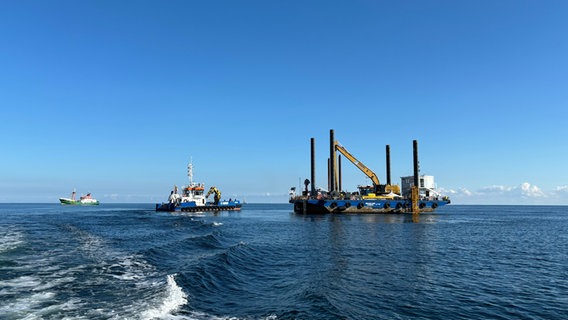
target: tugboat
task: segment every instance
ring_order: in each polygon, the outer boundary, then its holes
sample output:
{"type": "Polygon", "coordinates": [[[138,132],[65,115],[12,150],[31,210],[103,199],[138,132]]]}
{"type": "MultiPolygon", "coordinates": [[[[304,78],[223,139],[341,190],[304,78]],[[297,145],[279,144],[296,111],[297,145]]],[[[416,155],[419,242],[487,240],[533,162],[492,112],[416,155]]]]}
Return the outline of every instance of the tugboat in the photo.
{"type": "Polygon", "coordinates": [[[434,188],[434,176],[419,175],[418,168],[418,152],[417,141],[414,139],[414,175],[409,177],[402,177],[402,189],[397,185],[391,185],[390,172],[390,146],[386,145],[387,184],[381,184],[376,174],[357,159],[335,140],[334,131],[330,129],[330,158],[328,171],[329,191],[315,188],[315,139],[311,140],[311,181],[306,179],[304,183],[305,189],[301,195],[296,195],[296,188],[291,188],[289,202],[293,204],[295,213],[409,213],[417,214],[428,212],[434,212],[436,208],[446,205],[450,203],[449,197],[439,194],[434,188]],[[359,186],[357,191],[353,192],[342,191],[341,184],[341,158],[336,157],[338,151],[363,172],[374,183],[370,186],[359,186]],[[311,189],[307,188],[311,183],[311,189]]]}
{"type": "Polygon", "coordinates": [[[221,201],[221,192],[214,186],[210,187],[208,192],[205,196],[204,193],[205,187],[203,183],[197,183],[193,181],[193,165],[191,161],[188,165],[188,169],[189,185],[182,187],[182,193],[178,194],[178,187],[174,185],[174,188],[171,192],[167,203],[156,204],[156,211],[162,211],[173,212],[177,211],[190,212],[217,211],[240,211],[242,205],[240,201],[231,199],[221,201]],[[207,202],[207,198],[212,194],[214,194],[214,202],[207,202]]]}
{"type": "Polygon", "coordinates": [[[99,201],[95,199],[92,198],[91,193],[87,193],[86,195],[80,197],[79,201],[75,199],[76,195],[76,191],[74,190],[71,195],[71,198],[60,198],[59,200],[62,205],[99,205],[99,201]]]}

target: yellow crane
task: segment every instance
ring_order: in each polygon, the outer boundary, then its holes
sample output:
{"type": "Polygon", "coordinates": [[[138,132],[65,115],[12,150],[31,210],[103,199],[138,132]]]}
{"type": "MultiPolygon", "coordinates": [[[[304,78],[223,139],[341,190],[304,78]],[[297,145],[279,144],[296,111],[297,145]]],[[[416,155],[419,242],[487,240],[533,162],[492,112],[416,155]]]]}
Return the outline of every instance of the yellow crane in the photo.
{"type": "Polygon", "coordinates": [[[356,158],[344,147],[337,141],[334,141],[334,146],[335,150],[340,152],[343,155],[358,168],[368,177],[370,178],[373,184],[373,192],[370,192],[363,196],[363,198],[392,198],[396,196],[400,196],[400,187],[397,185],[381,185],[377,175],[371,170],[356,158]]]}
{"type": "Polygon", "coordinates": [[[209,190],[207,194],[206,193],[206,198],[208,198],[213,192],[214,194],[214,204],[217,205],[218,205],[221,198],[221,192],[214,186],[212,186],[209,190]]]}

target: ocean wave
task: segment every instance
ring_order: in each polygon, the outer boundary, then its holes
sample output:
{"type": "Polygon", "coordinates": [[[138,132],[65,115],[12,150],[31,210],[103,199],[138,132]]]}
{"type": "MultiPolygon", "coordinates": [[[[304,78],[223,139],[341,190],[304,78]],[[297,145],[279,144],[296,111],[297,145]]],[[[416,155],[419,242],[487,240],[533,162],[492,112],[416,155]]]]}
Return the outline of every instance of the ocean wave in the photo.
{"type": "Polygon", "coordinates": [[[253,319],[258,320],[277,320],[278,318],[276,315],[272,314],[265,316],[255,317],[251,317],[245,316],[247,317],[224,316],[218,316],[198,311],[192,311],[186,316],[181,316],[171,317],[171,319],[188,320],[249,320],[253,319]]]}
{"type": "Polygon", "coordinates": [[[158,305],[154,306],[147,310],[142,312],[141,319],[145,320],[156,319],[164,319],[170,316],[182,306],[188,303],[187,295],[183,291],[181,287],[175,282],[175,275],[167,275],[167,283],[166,290],[164,296],[158,305]]]}
{"type": "Polygon", "coordinates": [[[209,232],[201,235],[189,235],[155,242],[157,243],[149,249],[144,251],[145,256],[152,261],[155,260],[161,260],[166,256],[172,259],[186,259],[193,260],[204,255],[208,255],[212,252],[225,249],[222,242],[222,236],[215,232],[209,232]]]}
{"type": "Polygon", "coordinates": [[[239,242],[235,244],[201,257],[201,259],[189,269],[180,273],[180,279],[184,285],[191,288],[196,300],[201,302],[201,297],[212,295],[223,297],[228,301],[235,297],[243,297],[248,296],[254,300],[254,293],[246,290],[251,287],[249,281],[256,281],[249,276],[251,271],[255,272],[247,266],[247,258],[254,254],[250,251],[254,251],[243,242],[239,242]]]}

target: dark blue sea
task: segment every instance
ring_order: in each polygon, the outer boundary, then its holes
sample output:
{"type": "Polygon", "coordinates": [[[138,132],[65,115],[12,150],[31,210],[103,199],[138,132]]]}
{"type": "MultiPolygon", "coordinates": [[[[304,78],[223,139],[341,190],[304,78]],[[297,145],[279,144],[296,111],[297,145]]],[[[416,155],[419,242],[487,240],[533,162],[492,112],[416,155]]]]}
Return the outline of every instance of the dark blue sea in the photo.
{"type": "Polygon", "coordinates": [[[0,204],[0,319],[566,319],[568,315],[568,206],[469,206],[449,205],[415,219],[410,215],[296,215],[289,204],[245,204],[241,212],[190,214],[156,213],[152,204],[106,204],[90,207],[62,206],[58,204],[0,204]]]}

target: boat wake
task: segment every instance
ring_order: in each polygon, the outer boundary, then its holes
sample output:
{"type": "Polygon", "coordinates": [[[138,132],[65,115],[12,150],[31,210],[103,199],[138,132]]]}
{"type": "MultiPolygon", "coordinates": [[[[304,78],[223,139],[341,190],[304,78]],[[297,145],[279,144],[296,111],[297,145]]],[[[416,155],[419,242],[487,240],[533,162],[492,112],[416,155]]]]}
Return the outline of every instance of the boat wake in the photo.
{"type": "Polygon", "coordinates": [[[183,291],[181,287],[179,287],[175,281],[174,275],[167,275],[167,289],[163,298],[163,299],[159,305],[143,312],[142,311],[141,318],[145,320],[156,319],[163,319],[168,318],[183,305],[187,304],[187,295],[183,291]]]}
{"type": "Polygon", "coordinates": [[[24,242],[23,235],[20,231],[10,230],[7,228],[0,228],[0,254],[13,250],[17,248],[24,242]]]}
{"type": "Polygon", "coordinates": [[[23,318],[38,319],[81,318],[90,319],[171,319],[175,318],[174,313],[187,303],[187,296],[176,282],[174,275],[164,275],[140,255],[115,249],[108,240],[70,224],[59,226],[64,233],[60,234],[58,246],[65,246],[64,249],[54,249],[42,250],[49,245],[44,240],[32,239],[19,232],[0,230],[0,269],[3,274],[0,289],[0,313],[3,319],[19,319],[23,318]],[[36,255],[25,255],[30,251],[35,251],[36,255]],[[1,263],[5,260],[11,263],[1,263]]]}
{"type": "MultiPolygon", "coordinates": [[[[107,213],[100,223],[79,221],[69,218],[41,223],[30,229],[0,228],[0,318],[9,320],[16,319],[123,319],[227,320],[252,319],[249,315],[256,314],[258,307],[253,297],[258,295],[258,284],[249,284],[259,276],[252,269],[260,268],[262,261],[254,260],[254,250],[245,242],[225,237],[224,221],[174,216],[164,224],[164,230],[155,225],[151,232],[143,229],[146,241],[142,243],[131,240],[131,233],[141,231],[128,226],[118,232],[110,232],[106,225],[107,213]],[[250,303],[245,310],[234,309],[233,300],[242,295],[250,303]],[[216,296],[226,301],[210,309],[211,296],[216,296]],[[254,266],[248,266],[252,259],[254,266]]],[[[253,318],[272,320],[276,319],[267,303],[263,307],[263,312],[253,318]]]]}

